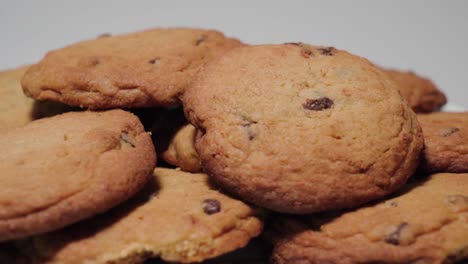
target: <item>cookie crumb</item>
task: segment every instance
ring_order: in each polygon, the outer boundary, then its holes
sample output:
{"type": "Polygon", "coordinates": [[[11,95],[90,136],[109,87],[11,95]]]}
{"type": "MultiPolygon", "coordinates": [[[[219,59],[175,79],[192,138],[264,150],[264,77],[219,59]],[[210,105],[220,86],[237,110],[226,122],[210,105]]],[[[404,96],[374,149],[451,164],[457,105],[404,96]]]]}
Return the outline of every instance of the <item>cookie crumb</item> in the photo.
{"type": "Polygon", "coordinates": [[[217,213],[221,211],[221,205],[219,201],[214,199],[205,199],[203,202],[203,210],[206,214],[211,215],[217,213]]]}
{"type": "Polygon", "coordinates": [[[303,104],[303,108],[310,110],[319,111],[331,108],[334,104],[334,102],[330,99],[327,97],[320,97],[322,98],[314,99],[308,99],[307,98],[306,103],[303,104]]]}
{"type": "Polygon", "coordinates": [[[403,222],[393,231],[386,236],[384,240],[387,243],[394,245],[399,245],[400,243],[400,237],[402,230],[408,227],[408,223],[407,222],[403,222]]]}

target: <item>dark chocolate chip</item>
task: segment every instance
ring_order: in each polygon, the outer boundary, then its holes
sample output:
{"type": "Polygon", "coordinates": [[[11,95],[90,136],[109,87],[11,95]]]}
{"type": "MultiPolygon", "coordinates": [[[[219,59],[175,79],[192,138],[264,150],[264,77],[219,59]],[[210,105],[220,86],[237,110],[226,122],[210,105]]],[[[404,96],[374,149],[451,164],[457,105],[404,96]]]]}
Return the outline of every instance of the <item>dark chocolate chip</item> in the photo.
{"type": "Polygon", "coordinates": [[[450,128],[444,131],[441,135],[443,137],[447,137],[459,131],[460,131],[460,129],[455,127],[451,128],[450,128]]]}
{"type": "Polygon", "coordinates": [[[206,214],[211,215],[217,213],[221,211],[221,205],[219,201],[214,199],[205,199],[203,202],[203,209],[206,214]]]}
{"type": "Polygon", "coordinates": [[[130,139],[127,132],[122,132],[120,135],[120,139],[121,143],[127,144],[128,145],[132,147],[133,148],[135,148],[135,145],[130,139]]]}
{"type": "Polygon", "coordinates": [[[160,60],[160,58],[156,58],[152,59],[148,62],[151,64],[156,64],[154,65],[159,64],[160,60]]]}
{"type": "Polygon", "coordinates": [[[313,52],[310,49],[306,48],[302,48],[301,53],[301,54],[304,58],[308,58],[312,56],[313,56],[313,52]]]}
{"type": "Polygon", "coordinates": [[[335,49],[332,47],[328,47],[324,48],[318,48],[318,49],[321,53],[322,55],[329,56],[333,56],[334,54],[335,49]]]}
{"type": "Polygon", "coordinates": [[[320,97],[322,98],[314,99],[307,99],[305,103],[303,104],[303,108],[310,110],[319,111],[327,109],[332,107],[334,103],[332,100],[327,97],[320,97]]]}
{"type": "Polygon", "coordinates": [[[104,38],[111,37],[111,34],[109,33],[105,33],[98,35],[97,39],[98,38],[104,38]]]}
{"type": "Polygon", "coordinates": [[[201,35],[196,41],[195,45],[198,46],[204,42],[206,40],[207,36],[205,35],[201,35]]]}
{"type": "Polygon", "coordinates": [[[399,245],[400,243],[400,236],[403,229],[407,228],[408,224],[409,223],[403,222],[393,231],[385,237],[384,241],[387,243],[394,245],[399,245]]]}

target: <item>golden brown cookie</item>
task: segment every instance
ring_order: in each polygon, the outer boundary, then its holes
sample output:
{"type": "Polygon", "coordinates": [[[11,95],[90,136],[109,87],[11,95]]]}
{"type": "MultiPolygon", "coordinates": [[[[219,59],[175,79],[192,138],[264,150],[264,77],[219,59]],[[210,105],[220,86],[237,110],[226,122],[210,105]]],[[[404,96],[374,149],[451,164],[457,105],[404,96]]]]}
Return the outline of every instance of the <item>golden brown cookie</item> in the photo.
{"type": "Polygon", "coordinates": [[[288,263],[338,263],[343,264],[366,263],[390,263],[394,264],[419,263],[430,264],[453,263],[468,257],[468,174],[437,174],[431,176],[427,181],[395,198],[384,201],[372,206],[345,213],[338,217],[325,220],[312,216],[300,219],[283,218],[276,225],[276,244],[273,254],[274,262],[279,264],[288,263]]]}
{"type": "Polygon", "coordinates": [[[105,211],[132,196],[148,181],[155,164],[155,155],[150,136],[146,133],[137,117],[130,113],[120,110],[114,110],[105,112],[72,112],[31,122],[25,126],[0,132],[0,185],[3,189],[0,193],[0,242],[54,230],[105,211]]]}
{"type": "Polygon", "coordinates": [[[33,238],[32,243],[36,255],[34,263],[142,263],[146,258],[159,257],[166,261],[187,263],[198,262],[226,253],[246,245],[250,239],[258,235],[263,227],[256,211],[246,204],[222,194],[210,185],[207,175],[186,173],[179,170],[156,168],[152,182],[133,199],[105,214],[53,233],[33,238]]]}
{"type": "Polygon", "coordinates": [[[59,103],[46,101],[44,102],[39,102],[25,96],[21,87],[21,79],[29,66],[25,66],[17,69],[4,71],[0,72],[0,129],[5,129],[23,125],[36,119],[56,115],[71,110],[71,107],[59,103]]]}
{"type": "Polygon", "coordinates": [[[420,168],[426,172],[453,172],[457,173],[464,172],[468,172],[468,112],[450,113],[452,112],[439,112],[441,113],[421,114],[417,116],[423,130],[425,146],[422,156],[420,168]]]}
{"type": "Polygon", "coordinates": [[[168,147],[166,151],[161,154],[162,158],[167,162],[172,165],[179,167],[184,171],[193,172],[199,172],[202,170],[199,157],[195,149],[194,143],[196,135],[196,128],[190,124],[187,124],[177,131],[171,140],[168,147]]]}
{"type": "Polygon", "coordinates": [[[23,79],[22,84],[26,94],[39,100],[47,99],[61,102],[71,105],[95,109],[145,107],[157,106],[168,107],[179,104],[178,96],[189,85],[200,66],[229,50],[242,45],[238,40],[227,38],[219,31],[187,28],[159,28],[123,35],[105,37],[81,42],[48,53],[43,60],[29,69],[23,79]]]}
{"type": "Polygon", "coordinates": [[[431,112],[436,111],[446,104],[447,100],[445,94],[437,88],[437,86],[430,80],[414,73],[410,71],[406,72],[395,70],[383,69],[390,77],[396,81],[398,85],[398,89],[402,95],[408,102],[412,109],[416,112],[431,112]]]}
{"type": "Polygon", "coordinates": [[[220,186],[250,202],[276,211],[300,214],[356,206],[398,190],[414,172],[423,143],[421,130],[414,113],[397,91],[395,82],[367,60],[330,47],[319,47],[296,43],[280,45],[265,45],[242,47],[229,52],[219,59],[206,65],[182,98],[187,119],[201,131],[195,143],[203,168],[220,186]]]}

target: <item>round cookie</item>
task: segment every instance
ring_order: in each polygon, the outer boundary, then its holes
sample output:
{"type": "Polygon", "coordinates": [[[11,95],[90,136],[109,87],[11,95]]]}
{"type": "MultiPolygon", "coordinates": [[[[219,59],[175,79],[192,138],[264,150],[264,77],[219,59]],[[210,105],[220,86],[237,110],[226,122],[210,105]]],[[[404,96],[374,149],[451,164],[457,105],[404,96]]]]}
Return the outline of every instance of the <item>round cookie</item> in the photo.
{"type": "Polygon", "coordinates": [[[164,160],[170,164],[179,167],[184,171],[193,172],[199,172],[202,170],[199,157],[195,149],[194,143],[197,131],[195,127],[190,124],[187,124],[178,130],[170,141],[167,150],[162,153],[161,155],[164,160]]]}
{"type": "Polygon", "coordinates": [[[430,80],[420,76],[411,71],[405,72],[396,70],[384,69],[384,70],[390,77],[396,81],[398,85],[398,89],[404,98],[406,99],[413,110],[418,113],[431,112],[439,110],[447,101],[445,94],[437,88],[435,84],[430,80]]]}
{"type": "Polygon", "coordinates": [[[21,87],[21,79],[29,66],[25,66],[17,69],[4,71],[0,72],[0,129],[6,129],[26,124],[36,119],[56,115],[71,110],[71,107],[59,103],[46,101],[42,102],[39,102],[25,96],[21,87]]]}
{"type": "Polygon", "coordinates": [[[118,108],[147,107],[155,106],[168,107],[179,104],[178,96],[191,82],[195,74],[201,65],[231,49],[243,45],[237,40],[224,37],[222,33],[212,30],[208,30],[185,28],[160,28],[130,34],[106,37],[80,42],[61,49],[49,52],[42,61],[30,68],[25,75],[22,82],[23,88],[27,95],[40,100],[48,99],[65,103],[70,105],[98,109],[118,108]]]}
{"type": "Polygon", "coordinates": [[[188,263],[206,260],[245,246],[250,240],[261,232],[263,226],[257,211],[244,203],[224,195],[211,186],[206,174],[192,174],[173,169],[158,168],[154,171],[153,179],[142,192],[128,202],[102,215],[55,232],[32,238],[33,263],[142,263],[146,258],[159,257],[166,261],[188,263]]]}
{"type": "Polygon", "coordinates": [[[420,169],[425,172],[453,172],[455,173],[468,172],[468,112],[441,112],[439,113],[422,114],[416,115],[419,121],[423,130],[425,147],[422,154],[420,169]]]}
{"type": "Polygon", "coordinates": [[[309,263],[341,263],[345,264],[360,263],[455,263],[468,257],[468,174],[437,174],[431,176],[427,181],[395,198],[383,201],[375,205],[349,212],[328,219],[315,216],[294,219],[287,217],[277,220],[272,231],[275,245],[273,256],[274,263],[280,264],[309,263]]]}
{"type": "Polygon", "coordinates": [[[224,188],[250,202],[276,211],[300,214],[342,208],[353,207],[381,197],[398,189],[414,171],[423,144],[420,127],[413,112],[399,94],[393,81],[367,60],[333,48],[317,47],[304,44],[292,43],[281,45],[263,45],[238,48],[207,65],[182,97],[185,113],[190,122],[200,130],[195,145],[205,171],[224,188]]]}
{"type": "Polygon", "coordinates": [[[31,122],[25,126],[0,132],[0,143],[2,147],[0,151],[0,185],[3,189],[0,193],[0,241],[15,239],[54,230],[105,211],[132,196],[148,181],[155,164],[155,154],[151,139],[136,116],[120,109],[104,112],[72,112],[31,122]]]}

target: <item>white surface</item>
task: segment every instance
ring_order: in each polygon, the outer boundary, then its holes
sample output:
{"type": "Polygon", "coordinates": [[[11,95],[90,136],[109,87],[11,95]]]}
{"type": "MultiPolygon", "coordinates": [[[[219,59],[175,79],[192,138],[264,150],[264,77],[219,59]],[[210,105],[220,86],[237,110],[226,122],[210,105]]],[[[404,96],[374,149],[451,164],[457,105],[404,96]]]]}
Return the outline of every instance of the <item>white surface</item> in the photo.
{"type": "Polygon", "coordinates": [[[0,0],[0,29],[1,35],[0,70],[38,61],[48,51],[80,40],[93,38],[102,33],[109,32],[115,34],[161,26],[187,26],[219,29],[228,35],[237,37],[246,43],[277,43],[297,41],[334,46],[368,58],[381,65],[403,69],[411,69],[422,75],[429,76],[448,96],[450,101],[468,109],[467,71],[468,67],[468,1],[403,0],[381,1],[370,0],[284,1],[273,0],[251,1],[132,1],[126,0],[104,1],[86,0],[74,1],[52,0],[12,0],[8,1],[0,0]]]}

